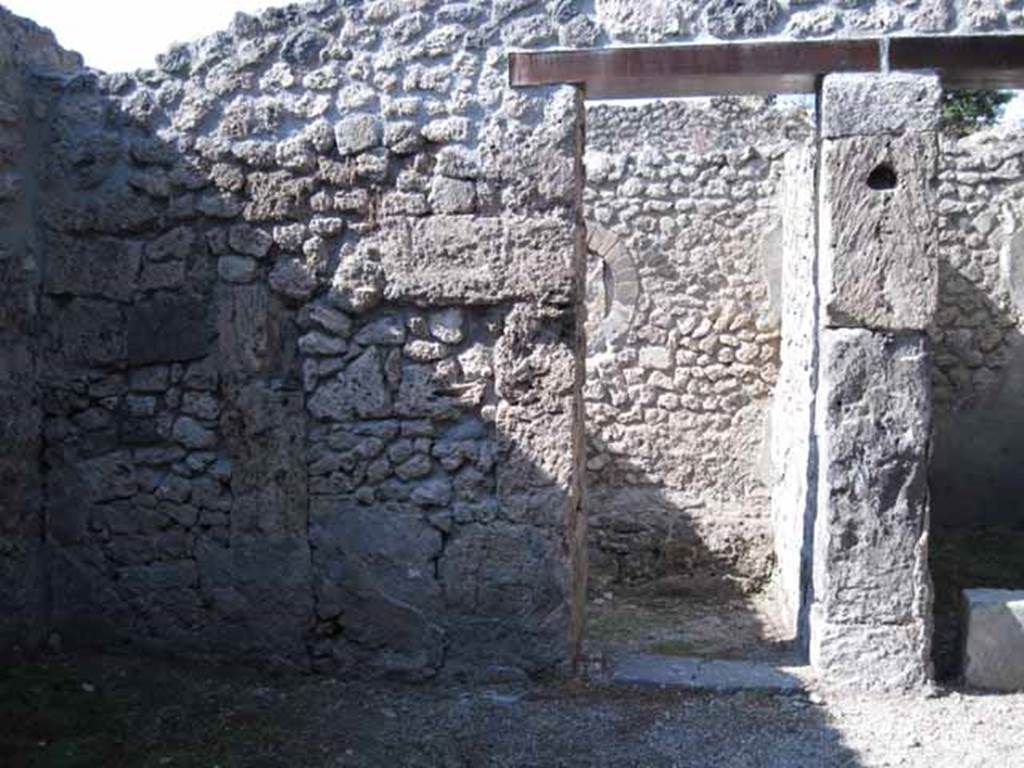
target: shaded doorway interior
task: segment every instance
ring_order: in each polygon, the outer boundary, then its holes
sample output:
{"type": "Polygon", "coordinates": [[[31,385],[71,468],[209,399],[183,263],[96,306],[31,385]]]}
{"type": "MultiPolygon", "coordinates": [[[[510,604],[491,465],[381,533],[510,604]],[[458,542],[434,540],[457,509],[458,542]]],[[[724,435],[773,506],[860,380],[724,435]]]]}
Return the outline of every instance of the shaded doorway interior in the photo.
{"type": "Polygon", "coordinates": [[[756,96],[596,102],[587,102],[584,209],[587,225],[586,496],[589,572],[584,653],[592,663],[610,663],[623,654],[736,659],[796,665],[803,659],[791,610],[781,602],[772,515],[771,411],[780,369],[783,225],[782,187],[787,155],[814,142],[814,97],[756,96]]]}
{"type": "Polygon", "coordinates": [[[945,90],[945,124],[940,140],[938,199],[939,304],[932,335],[933,442],[929,478],[932,512],[930,563],[935,589],[935,624],[934,657],[937,678],[953,682],[963,673],[964,588],[1024,589],[1024,478],[1019,469],[1024,448],[1024,213],[1024,129],[1019,92],[945,90]]]}

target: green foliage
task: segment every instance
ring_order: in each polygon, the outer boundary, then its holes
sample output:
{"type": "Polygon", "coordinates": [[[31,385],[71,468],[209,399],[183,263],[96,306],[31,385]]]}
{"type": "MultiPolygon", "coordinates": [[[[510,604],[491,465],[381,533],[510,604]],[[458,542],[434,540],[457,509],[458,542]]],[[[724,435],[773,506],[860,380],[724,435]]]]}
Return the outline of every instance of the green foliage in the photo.
{"type": "Polygon", "coordinates": [[[993,125],[1000,116],[1004,107],[1012,98],[1012,94],[1003,91],[987,90],[963,90],[959,91],[947,91],[944,96],[943,113],[943,125],[946,132],[956,136],[966,136],[978,130],[993,125]]]}

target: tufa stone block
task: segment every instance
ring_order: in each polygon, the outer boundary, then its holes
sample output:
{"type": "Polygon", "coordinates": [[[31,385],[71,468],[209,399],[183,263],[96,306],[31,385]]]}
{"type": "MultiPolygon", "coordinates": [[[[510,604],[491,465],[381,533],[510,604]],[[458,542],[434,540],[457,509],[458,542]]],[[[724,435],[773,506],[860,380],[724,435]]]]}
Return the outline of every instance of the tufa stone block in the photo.
{"type": "Polygon", "coordinates": [[[862,330],[824,330],[821,339],[818,431],[820,458],[817,523],[814,544],[814,612],[811,643],[811,658],[823,680],[862,687],[904,687],[903,681],[923,682],[930,675],[929,652],[931,589],[927,566],[928,449],[931,424],[930,365],[925,334],[885,334],[862,330]],[[887,637],[887,644],[871,652],[884,657],[885,664],[865,665],[858,654],[858,638],[875,645],[875,635],[887,637]],[[881,668],[905,669],[897,679],[878,673],[881,668]]]}
{"type": "Polygon", "coordinates": [[[939,130],[941,112],[942,86],[938,76],[905,73],[875,74],[858,74],[833,74],[825,78],[822,93],[822,137],[827,139],[860,135],[894,134],[932,132],[939,130]]]}
{"type": "Polygon", "coordinates": [[[936,217],[930,188],[936,173],[937,144],[933,134],[898,136],[862,136],[823,143],[820,213],[822,252],[822,287],[827,327],[862,327],[891,330],[925,330],[933,318],[938,303],[938,264],[936,254],[936,217]]]}

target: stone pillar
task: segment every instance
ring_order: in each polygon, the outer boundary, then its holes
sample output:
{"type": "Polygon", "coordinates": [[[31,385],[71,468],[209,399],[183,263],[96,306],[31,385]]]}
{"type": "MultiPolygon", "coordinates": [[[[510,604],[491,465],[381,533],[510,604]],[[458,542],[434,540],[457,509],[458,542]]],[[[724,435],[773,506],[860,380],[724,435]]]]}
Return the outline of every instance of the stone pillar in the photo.
{"type": "Polygon", "coordinates": [[[931,417],[927,331],[938,297],[934,212],[931,197],[935,174],[941,85],[934,75],[835,75],[825,79],[821,103],[821,148],[819,190],[819,283],[821,324],[816,419],[819,472],[813,551],[813,600],[810,634],[811,661],[825,685],[864,688],[907,688],[922,684],[930,677],[931,590],[927,564],[928,506],[927,469],[931,417]]]}
{"type": "Polygon", "coordinates": [[[772,493],[771,503],[776,567],[775,591],[782,622],[806,644],[806,598],[808,591],[810,553],[809,538],[815,506],[813,427],[817,345],[817,297],[814,291],[817,223],[815,205],[816,147],[809,142],[787,153],[782,189],[782,270],[780,315],[782,337],[780,353],[781,363],[773,398],[770,437],[772,493]]]}

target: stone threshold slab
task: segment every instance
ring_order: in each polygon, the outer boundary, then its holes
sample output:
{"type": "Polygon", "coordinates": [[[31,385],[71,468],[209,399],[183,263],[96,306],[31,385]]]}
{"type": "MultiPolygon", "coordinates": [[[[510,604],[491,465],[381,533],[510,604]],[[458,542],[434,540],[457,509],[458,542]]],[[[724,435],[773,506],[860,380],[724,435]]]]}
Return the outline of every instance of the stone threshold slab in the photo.
{"type": "Polygon", "coordinates": [[[814,678],[809,666],[781,666],[765,662],[715,659],[700,657],[683,657],[648,654],[629,654],[614,659],[611,682],[619,684],[671,687],[726,693],[752,691],[796,694],[808,691],[814,678]]]}

